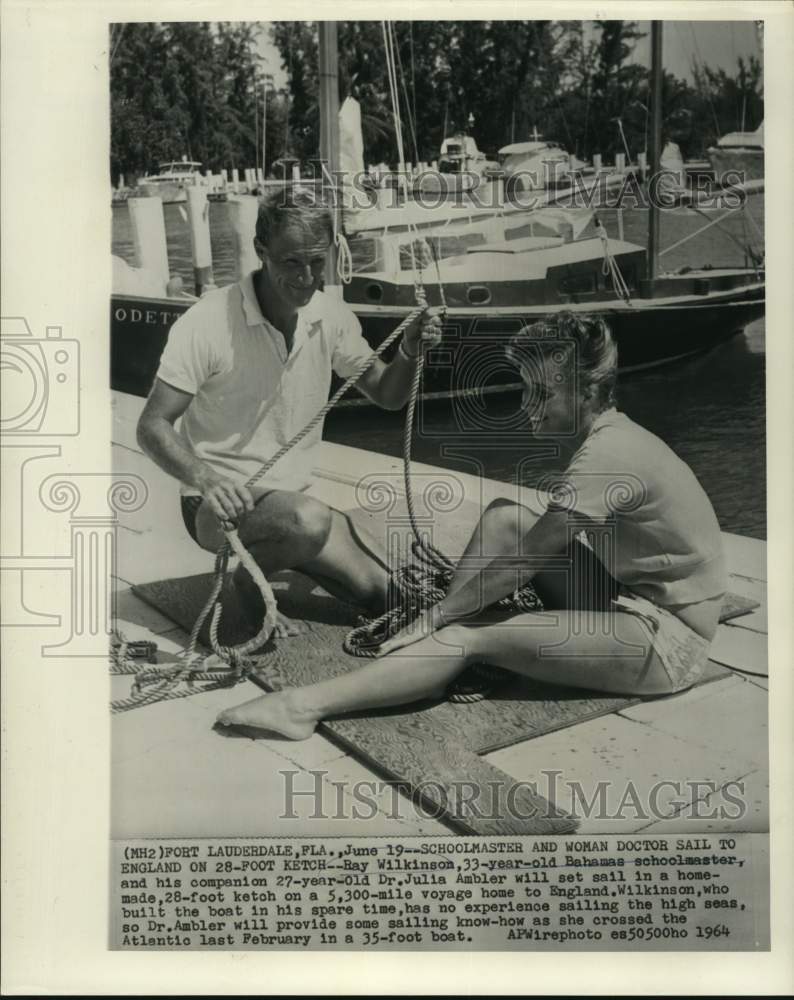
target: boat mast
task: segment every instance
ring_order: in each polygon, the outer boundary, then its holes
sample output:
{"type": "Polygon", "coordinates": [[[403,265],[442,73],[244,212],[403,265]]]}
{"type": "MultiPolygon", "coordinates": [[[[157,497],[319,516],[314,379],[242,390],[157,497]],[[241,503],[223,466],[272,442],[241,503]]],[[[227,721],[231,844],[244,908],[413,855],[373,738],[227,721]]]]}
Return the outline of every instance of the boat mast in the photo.
{"type": "MultiPolygon", "coordinates": [[[[337,184],[339,173],[339,132],[338,119],[339,107],[337,25],[336,21],[319,21],[319,90],[321,176],[318,181],[323,182],[322,164],[326,164],[333,185],[330,192],[334,217],[334,233],[338,232],[341,224],[341,217],[337,184]]],[[[337,285],[336,248],[332,242],[326,267],[326,285],[337,285]]]]}
{"type": "MultiPolygon", "coordinates": [[[[662,43],[663,22],[655,20],[651,24],[651,118],[649,159],[650,179],[658,178],[660,168],[662,137],[662,43]]],[[[648,191],[655,196],[650,198],[647,255],[647,277],[651,282],[657,277],[660,239],[660,215],[656,197],[658,188],[658,180],[649,184],[648,191]]]]}

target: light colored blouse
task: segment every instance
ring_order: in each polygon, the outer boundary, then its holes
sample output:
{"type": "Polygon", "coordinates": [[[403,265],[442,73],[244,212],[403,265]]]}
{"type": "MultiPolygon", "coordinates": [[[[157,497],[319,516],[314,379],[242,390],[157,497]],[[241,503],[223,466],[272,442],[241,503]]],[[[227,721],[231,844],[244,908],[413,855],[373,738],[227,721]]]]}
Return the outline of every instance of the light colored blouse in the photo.
{"type": "Polygon", "coordinates": [[[660,606],[677,606],[698,602],[725,593],[727,583],[720,528],[710,501],[690,468],[660,439],[613,408],[598,415],[589,434],[553,490],[550,510],[563,508],[580,518],[596,553],[616,580],[660,606]]]}

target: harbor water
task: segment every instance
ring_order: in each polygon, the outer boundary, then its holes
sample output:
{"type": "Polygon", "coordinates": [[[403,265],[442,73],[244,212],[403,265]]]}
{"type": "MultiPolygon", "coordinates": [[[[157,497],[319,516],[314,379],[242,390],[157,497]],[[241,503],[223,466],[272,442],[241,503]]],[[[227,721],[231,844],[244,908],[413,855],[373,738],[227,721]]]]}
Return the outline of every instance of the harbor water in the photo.
{"type": "MultiPolygon", "coordinates": [[[[624,412],[663,439],[692,468],[711,499],[723,530],[766,539],[765,458],[765,323],[763,319],[750,325],[744,333],[704,355],[621,378],[617,403],[624,412]]],[[[469,436],[468,448],[459,438],[461,403],[447,402],[423,406],[412,452],[418,461],[513,482],[520,467],[522,482],[531,483],[532,470],[519,446],[494,447],[484,441],[478,448],[476,433],[469,436]]],[[[746,262],[736,241],[761,246],[763,237],[763,196],[750,200],[747,213],[720,214],[719,222],[661,258],[663,268],[741,266],[746,262]]],[[[340,410],[327,418],[325,436],[332,441],[399,456],[402,452],[402,414],[381,412],[370,407],[340,410]]],[[[215,280],[220,285],[234,280],[234,244],[226,204],[210,203],[210,222],[215,280]]],[[[180,206],[169,205],[164,208],[171,274],[180,274],[190,289],[193,275],[187,219],[180,206]]],[[[696,214],[686,209],[662,214],[661,248],[668,247],[718,217],[715,213],[696,214]]],[[[113,253],[135,264],[127,205],[121,203],[113,208],[113,253]]],[[[489,423],[508,424],[520,401],[517,393],[484,397],[489,423]]],[[[646,239],[647,212],[625,209],[622,219],[624,239],[643,245],[646,239]]],[[[618,237],[618,219],[614,209],[599,213],[611,237],[618,237]]]]}

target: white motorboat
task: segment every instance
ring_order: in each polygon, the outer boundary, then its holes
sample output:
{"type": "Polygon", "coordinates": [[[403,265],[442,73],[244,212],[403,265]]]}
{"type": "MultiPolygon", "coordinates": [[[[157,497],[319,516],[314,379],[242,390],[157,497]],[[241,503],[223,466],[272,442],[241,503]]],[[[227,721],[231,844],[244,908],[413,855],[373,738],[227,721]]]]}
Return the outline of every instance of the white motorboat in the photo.
{"type": "Polygon", "coordinates": [[[152,175],[147,175],[138,182],[138,189],[147,196],[156,196],[161,198],[163,204],[184,203],[187,199],[186,188],[200,182],[202,176],[200,170],[202,164],[198,161],[192,161],[184,157],[178,161],[170,161],[159,164],[159,173],[152,175]]]}

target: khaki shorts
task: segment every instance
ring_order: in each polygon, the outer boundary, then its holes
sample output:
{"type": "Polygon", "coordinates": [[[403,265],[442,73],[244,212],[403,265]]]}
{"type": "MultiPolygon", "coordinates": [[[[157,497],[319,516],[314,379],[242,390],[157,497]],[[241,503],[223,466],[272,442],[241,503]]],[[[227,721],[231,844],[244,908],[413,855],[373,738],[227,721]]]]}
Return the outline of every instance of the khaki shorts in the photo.
{"type": "Polygon", "coordinates": [[[684,690],[697,682],[703,674],[708,658],[711,643],[697,633],[670,611],[624,588],[613,603],[621,611],[638,616],[646,625],[649,632],[650,645],[659,658],[670,682],[672,692],[684,690]]]}

